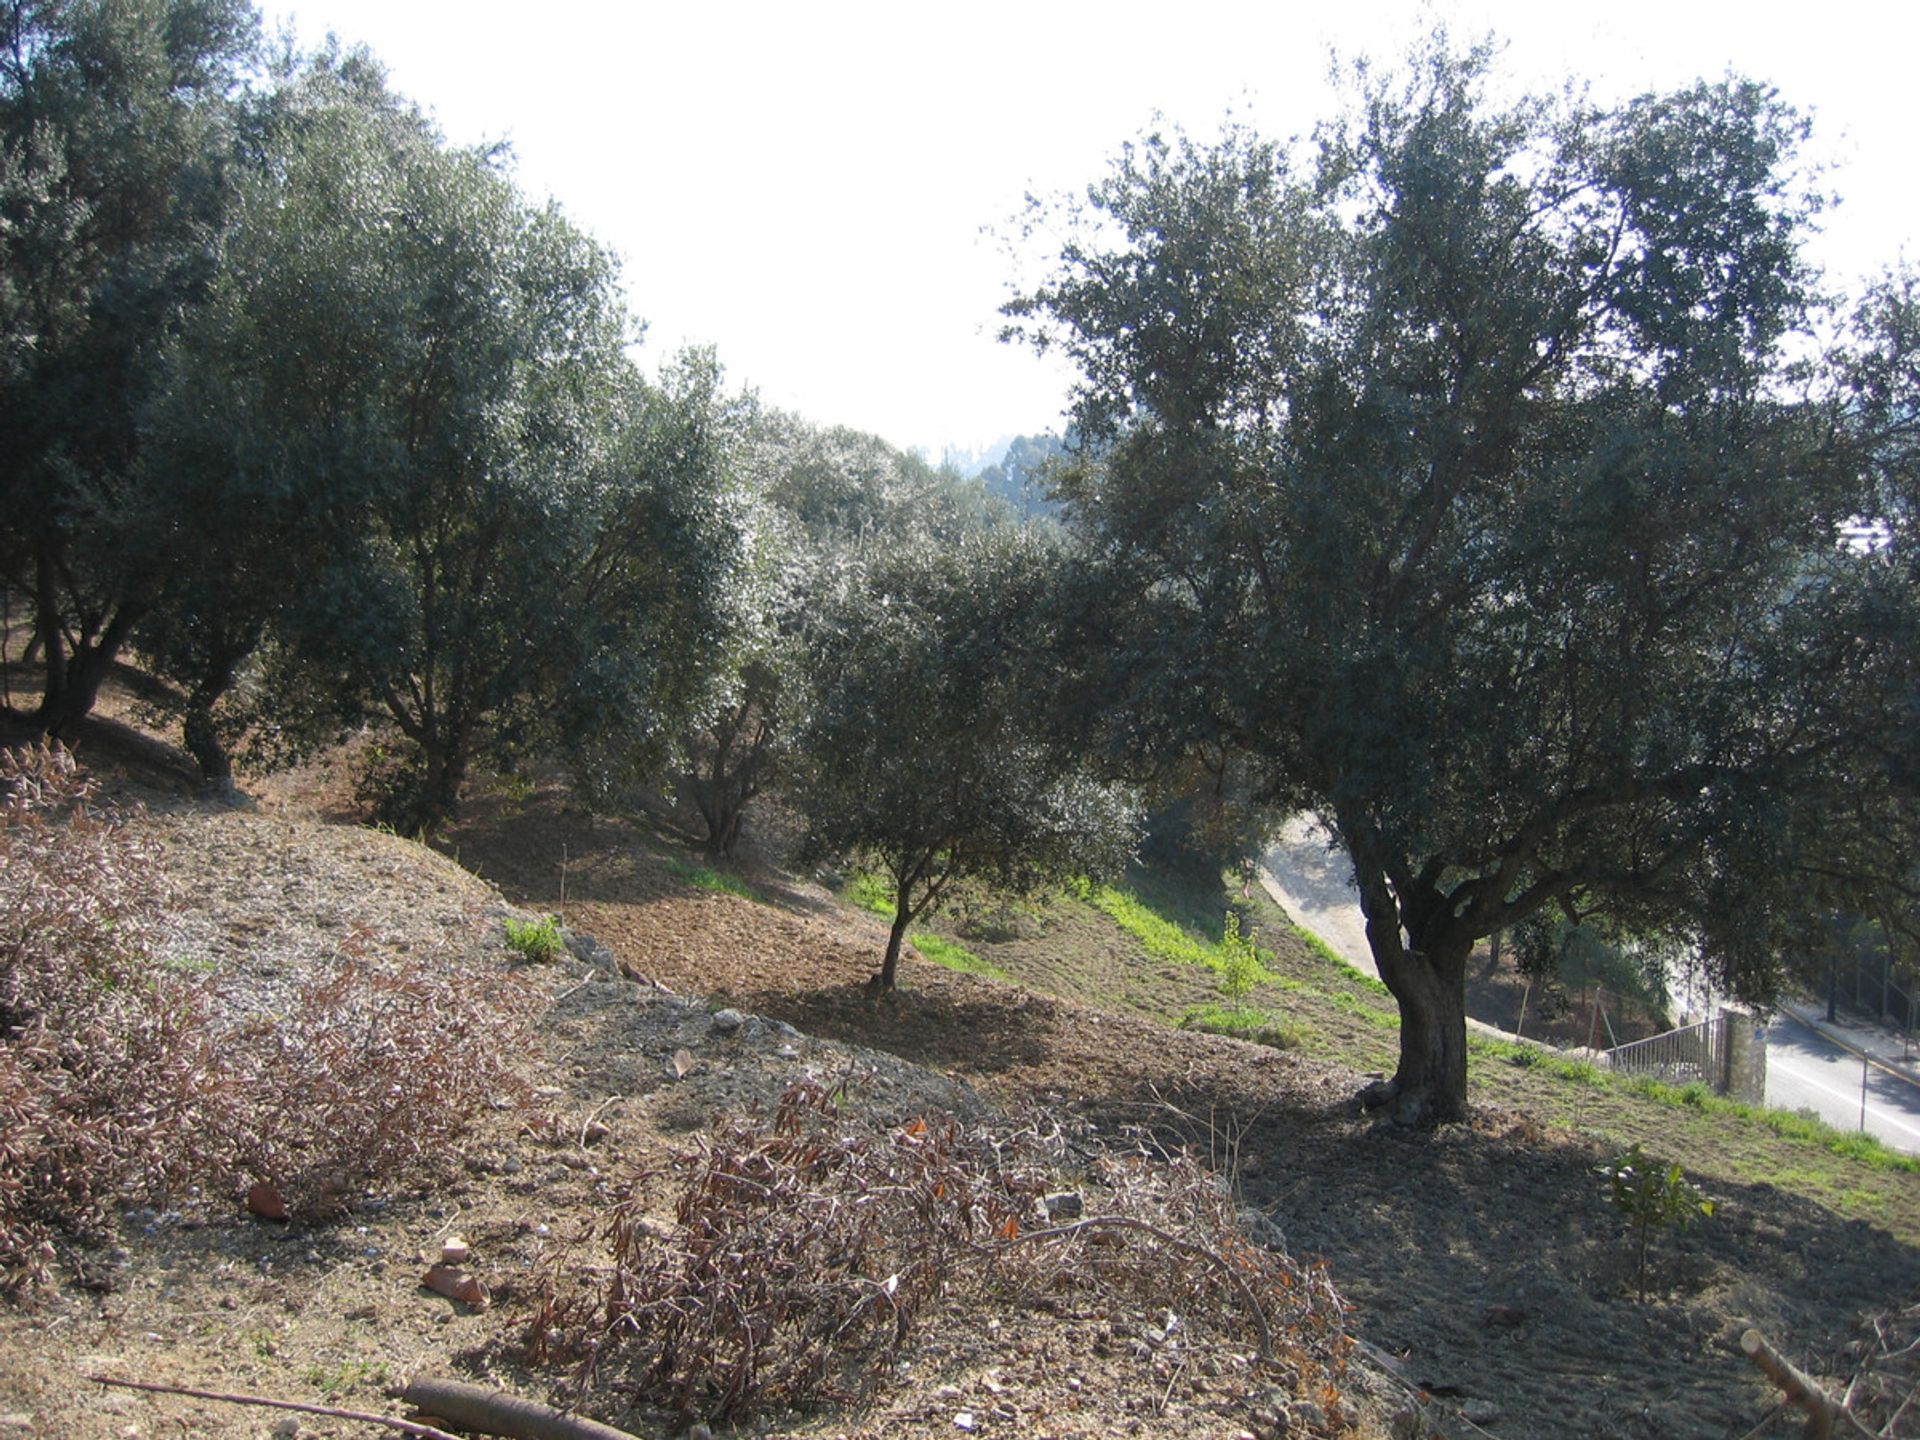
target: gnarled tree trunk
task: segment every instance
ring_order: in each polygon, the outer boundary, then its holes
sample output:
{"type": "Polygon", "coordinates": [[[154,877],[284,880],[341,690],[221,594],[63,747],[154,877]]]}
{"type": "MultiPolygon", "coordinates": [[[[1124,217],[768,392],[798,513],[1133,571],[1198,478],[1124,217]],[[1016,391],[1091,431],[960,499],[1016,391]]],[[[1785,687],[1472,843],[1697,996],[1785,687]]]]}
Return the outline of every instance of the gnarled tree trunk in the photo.
{"type": "Polygon", "coordinates": [[[1423,951],[1395,945],[1386,956],[1375,950],[1382,977],[1400,1006],[1400,1061],[1385,1098],[1397,1123],[1425,1126],[1464,1119],[1467,1113],[1465,979],[1467,953],[1464,947],[1423,951]]]}
{"type": "Polygon", "coordinates": [[[1444,907],[1432,914],[1438,934],[1403,932],[1402,908],[1382,866],[1374,862],[1348,838],[1371,951],[1381,976],[1401,1010],[1399,1067],[1389,1082],[1369,1087],[1360,1099],[1367,1108],[1386,1107],[1393,1121],[1410,1126],[1428,1126],[1464,1119],[1467,1113],[1465,975],[1472,940],[1446,932],[1444,907]]]}

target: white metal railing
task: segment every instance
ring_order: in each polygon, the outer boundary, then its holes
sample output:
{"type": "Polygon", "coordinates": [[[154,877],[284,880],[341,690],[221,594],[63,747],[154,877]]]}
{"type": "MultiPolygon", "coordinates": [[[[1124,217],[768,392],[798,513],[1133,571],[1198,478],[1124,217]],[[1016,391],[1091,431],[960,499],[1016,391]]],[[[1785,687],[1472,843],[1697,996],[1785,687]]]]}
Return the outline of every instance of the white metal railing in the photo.
{"type": "Polygon", "coordinates": [[[1725,1091],[1729,1083],[1728,1017],[1724,1012],[1708,1020],[1602,1051],[1601,1064],[1619,1072],[1652,1077],[1672,1084],[1705,1083],[1717,1091],[1725,1091]]]}

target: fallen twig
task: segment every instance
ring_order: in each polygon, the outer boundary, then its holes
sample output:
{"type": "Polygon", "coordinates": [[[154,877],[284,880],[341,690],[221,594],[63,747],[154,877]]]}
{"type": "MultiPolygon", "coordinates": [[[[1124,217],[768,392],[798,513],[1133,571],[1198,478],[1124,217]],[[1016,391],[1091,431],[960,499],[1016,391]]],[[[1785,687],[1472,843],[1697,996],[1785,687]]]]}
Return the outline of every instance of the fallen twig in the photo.
{"type": "Polygon", "coordinates": [[[274,1399],[252,1395],[223,1393],[161,1383],[139,1381],[103,1376],[87,1376],[92,1383],[156,1393],[171,1394],[221,1403],[279,1409],[383,1426],[423,1440],[462,1440],[448,1432],[426,1424],[367,1412],[274,1399]]]}
{"type": "Polygon", "coordinates": [[[1830,1440],[1837,1425],[1843,1425],[1846,1433],[1864,1440],[1875,1440],[1873,1432],[1867,1429],[1852,1412],[1837,1402],[1818,1384],[1802,1372],[1770,1345],[1758,1330],[1750,1328],[1741,1335],[1740,1347],[1750,1360],[1779,1387],[1787,1399],[1808,1412],[1808,1423],[1804,1433],[1809,1440],[1830,1440]]]}
{"type": "Polygon", "coordinates": [[[399,1399],[460,1427],[522,1440],[637,1440],[631,1433],[583,1417],[567,1414],[540,1403],[457,1381],[417,1377],[399,1391],[399,1399]]]}

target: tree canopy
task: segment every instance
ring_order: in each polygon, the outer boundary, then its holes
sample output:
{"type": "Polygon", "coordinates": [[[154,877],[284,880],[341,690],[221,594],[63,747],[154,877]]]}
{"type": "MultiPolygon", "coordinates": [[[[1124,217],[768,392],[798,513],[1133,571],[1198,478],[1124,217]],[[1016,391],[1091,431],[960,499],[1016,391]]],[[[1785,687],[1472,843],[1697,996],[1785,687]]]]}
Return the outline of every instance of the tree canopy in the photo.
{"type": "Polygon", "coordinates": [[[144,436],[139,418],[156,385],[158,355],[213,271],[228,194],[224,169],[234,93],[251,64],[259,21],[246,0],[11,0],[0,6],[0,563],[10,585],[31,596],[46,684],[37,717],[51,734],[88,711],[107,670],[148,606],[152,552],[125,544],[144,436]]]}
{"type": "Polygon", "coordinates": [[[890,938],[875,984],[891,989],[907,927],[941,903],[956,883],[972,877],[1018,891],[1077,876],[1106,874],[1126,864],[1135,838],[1136,816],[1128,793],[1093,776],[1074,736],[1051,725],[1046,659],[1055,643],[1048,618],[1054,554],[1044,543],[1014,531],[981,532],[955,543],[907,549],[851,573],[837,592],[820,597],[810,634],[809,689],[794,793],[808,821],[810,847],[821,856],[847,856],[885,872],[895,903],[890,938]]]}
{"type": "Polygon", "coordinates": [[[1402,1012],[1400,1068],[1378,1095],[1408,1122],[1459,1117],[1465,1104],[1464,972],[1473,941],[1544,910],[1600,916],[1695,947],[1734,994],[1770,998],[1801,925],[1910,859],[1912,718],[1911,586],[1888,551],[1845,542],[1847,522],[1881,512],[1866,405],[1817,343],[1818,290],[1798,250],[1819,203],[1796,164],[1805,122],[1763,86],[1733,78],[1599,108],[1574,95],[1491,102],[1485,49],[1462,54],[1436,39],[1401,74],[1366,76],[1352,111],[1304,152],[1231,128],[1213,145],[1154,135],[1132,146],[1063,218],[1069,237],[1051,280],[1011,303],[1012,330],[1077,362],[1082,455],[1058,487],[1086,544],[1082,603],[1102,682],[1088,701],[1122,716],[1107,732],[1116,758],[1137,764],[1201,744],[1255,760],[1268,802],[1319,813],[1353,861],[1374,957],[1402,1012]],[[1867,810],[1883,827],[1878,858],[1862,846],[1867,810]]]}

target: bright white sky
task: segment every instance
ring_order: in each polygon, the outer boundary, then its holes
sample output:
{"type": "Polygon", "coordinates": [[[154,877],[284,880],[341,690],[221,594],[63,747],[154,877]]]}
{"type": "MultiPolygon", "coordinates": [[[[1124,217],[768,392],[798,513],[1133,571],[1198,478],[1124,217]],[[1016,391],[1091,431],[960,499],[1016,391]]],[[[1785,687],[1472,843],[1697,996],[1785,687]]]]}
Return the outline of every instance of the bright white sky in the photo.
{"type": "Polygon", "coordinates": [[[1735,71],[1769,81],[1817,120],[1815,147],[1844,203],[1828,216],[1817,258],[1848,285],[1907,254],[1917,262],[1912,58],[1920,51],[1920,8],[1895,0],[1830,0],[1818,6],[1618,0],[1589,8],[1519,0],[1440,0],[1428,5],[1357,0],[1181,0],[979,0],[963,5],[687,0],[424,3],[420,0],[300,0],[268,6],[269,27],[293,16],[307,45],[331,31],[375,50],[397,89],[432,110],[453,141],[509,140],[525,190],[557,199],[572,218],[621,255],[630,305],[649,325],[645,354],[655,362],[685,342],[715,345],[732,382],[820,423],[849,424],[932,454],[1059,427],[1066,377],[993,337],[1016,270],[1002,243],[1025,194],[1079,190],[1158,112],[1204,138],[1231,108],[1270,135],[1302,134],[1335,106],[1327,78],[1329,47],[1390,62],[1438,17],[1462,38],[1490,30],[1508,41],[1505,69],[1526,88],[1550,88],[1577,74],[1605,99],[1735,71]]]}

